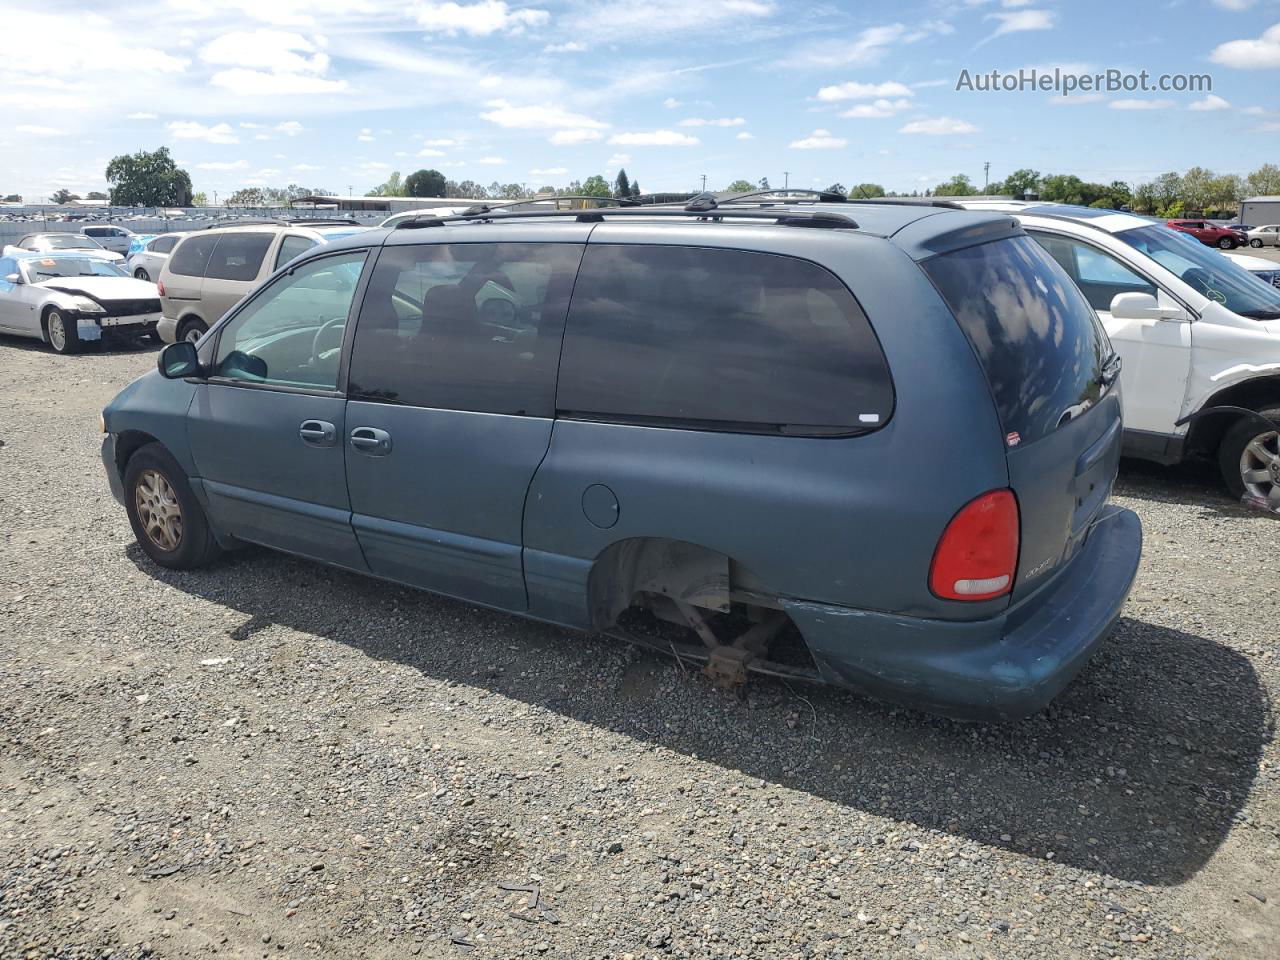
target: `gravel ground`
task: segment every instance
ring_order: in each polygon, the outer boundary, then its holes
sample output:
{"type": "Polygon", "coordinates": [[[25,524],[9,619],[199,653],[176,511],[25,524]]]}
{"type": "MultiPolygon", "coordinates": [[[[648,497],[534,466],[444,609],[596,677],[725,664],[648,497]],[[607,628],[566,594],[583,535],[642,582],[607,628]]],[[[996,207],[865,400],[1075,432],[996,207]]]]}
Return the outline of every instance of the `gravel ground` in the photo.
{"type": "Polygon", "coordinates": [[[159,570],[137,549],[98,463],[97,412],[116,390],[155,362],[152,350],[120,350],[63,358],[20,340],[0,339],[0,846],[0,957],[487,957],[658,958],[929,957],[1275,957],[1280,937],[1280,779],[1271,703],[1280,687],[1277,521],[1233,505],[1206,471],[1125,464],[1116,500],[1140,512],[1146,528],[1146,559],[1122,623],[1085,672],[1046,713],[1016,725],[965,726],[836,691],[755,679],[744,701],[719,692],[675,662],[609,641],[538,625],[263,551],[246,551],[194,574],[159,570]]]}

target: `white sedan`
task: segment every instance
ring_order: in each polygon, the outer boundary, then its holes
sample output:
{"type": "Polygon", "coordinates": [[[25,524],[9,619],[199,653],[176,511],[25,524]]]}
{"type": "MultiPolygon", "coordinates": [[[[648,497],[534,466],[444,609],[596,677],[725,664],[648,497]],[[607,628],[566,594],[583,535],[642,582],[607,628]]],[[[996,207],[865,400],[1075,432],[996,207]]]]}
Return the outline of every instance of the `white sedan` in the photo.
{"type": "Polygon", "coordinates": [[[51,253],[12,251],[10,247],[0,258],[0,333],[24,336],[42,340],[59,353],[75,353],[84,342],[101,340],[105,336],[125,337],[146,335],[155,338],[155,326],[162,312],[157,285],[131,277],[118,266],[95,255],[77,251],[51,253]]]}
{"type": "Polygon", "coordinates": [[[4,248],[3,253],[7,255],[16,251],[50,252],[59,251],[78,251],[89,253],[111,262],[120,262],[125,259],[121,254],[108,250],[95,240],[80,234],[53,232],[27,234],[14,244],[4,248]]]}

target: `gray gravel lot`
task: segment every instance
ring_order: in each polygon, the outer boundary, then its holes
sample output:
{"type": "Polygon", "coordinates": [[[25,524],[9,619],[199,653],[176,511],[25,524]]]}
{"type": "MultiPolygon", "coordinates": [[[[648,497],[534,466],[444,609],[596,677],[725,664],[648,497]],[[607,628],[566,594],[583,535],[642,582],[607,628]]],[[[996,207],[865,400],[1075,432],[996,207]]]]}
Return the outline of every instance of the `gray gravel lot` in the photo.
{"type": "Polygon", "coordinates": [[[1230,503],[1207,470],[1124,465],[1117,501],[1140,512],[1147,532],[1144,566],[1120,626],[1079,680],[1044,714],[1012,726],[965,726],[835,691],[756,679],[741,702],[673,662],[621,644],[531,623],[256,549],[192,574],[159,570],[137,548],[98,464],[97,412],[119,387],[154,364],[153,350],[119,350],[62,358],[24,341],[0,338],[0,944],[0,957],[578,957],[1275,958],[1280,937],[1280,777],[1271,704],[1280,689],[1278,522],[1230,503]],[[537,887],[537,903],[502,885],[537,887]]]}

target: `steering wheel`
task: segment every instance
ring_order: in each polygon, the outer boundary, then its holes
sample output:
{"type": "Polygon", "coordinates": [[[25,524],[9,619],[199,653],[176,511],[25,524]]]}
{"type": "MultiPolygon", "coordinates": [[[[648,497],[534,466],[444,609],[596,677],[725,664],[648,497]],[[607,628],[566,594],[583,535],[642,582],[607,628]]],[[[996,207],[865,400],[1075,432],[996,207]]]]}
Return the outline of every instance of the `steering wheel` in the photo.
{"type": "MultiPolygon", "coordinates": [[[[324,322],[316,332],[313,338],[311,349],[311,357],[309,362],[311,366],[317,366],[322,358],[320,347],[321,341],[328,330],[337,329],[341,334],[345,329],[346,317],[337,317],[324,322]]],[[[342,339],[340,334],[336,347],[340,348],[342,339]]]]}
{"type": "Polygon", "coordinates": [[[1207,270],[1197,267],[1192,267],[1182,275],[1182,279],[1209,299],[1221,303],[1226,303],[1226,295],[1215,287],[1213,277],[1207,270]]]}

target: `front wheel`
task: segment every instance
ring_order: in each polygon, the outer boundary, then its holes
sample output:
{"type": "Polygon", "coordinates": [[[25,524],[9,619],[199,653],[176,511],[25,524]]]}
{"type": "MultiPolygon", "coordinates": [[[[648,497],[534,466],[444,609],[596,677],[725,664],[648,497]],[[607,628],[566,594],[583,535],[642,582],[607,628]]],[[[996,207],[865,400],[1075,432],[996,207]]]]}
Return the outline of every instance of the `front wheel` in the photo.
{"type": "Polygon", "coordinates": [[[49,344],[55,352],[65,355],[75,353],[80,349],[80,344],[77,321],[68,317],[59,310],[51,308],[46,317],[46,330],[49,344]]]}
{"type": "Polygon", "coordinates": [[[151,443],[142,447],[131,456],[126,466],[124,478],[125,502],[129,520],[139,546],[156,564],[173,569],[191,569],[207,564],[221,553],[203,510],[195,497],[184,470],[160,443],[151,443]]]}
{"type": "Polygon", "coordinates": [[[1234,248],[1237,244],[1234,239],[1227,237],[1221,237],[1217,244],[1220,249],[1229,250],[1234,248]]]}
{"type": "MultiPolygon", "coordinates": [[[[1255,417],[1239,420],[1228,430],[1219,446],[1219,465],[1228,489],[1237,498],[1248,496],[1264,501],[1274,509],[1280,510],[1280,429],[1267,430],[1255,417]]],[[[1280,406],[1259,410],[1262,416],[1280,424],[1280,406]]]]}
{"type": "Polygon", "coordinates": [[[143,268],[140,267],[135,269],[133,274],[135,278],[144,281],[149,281],[150,279],[148,272],[143,268]]]}

